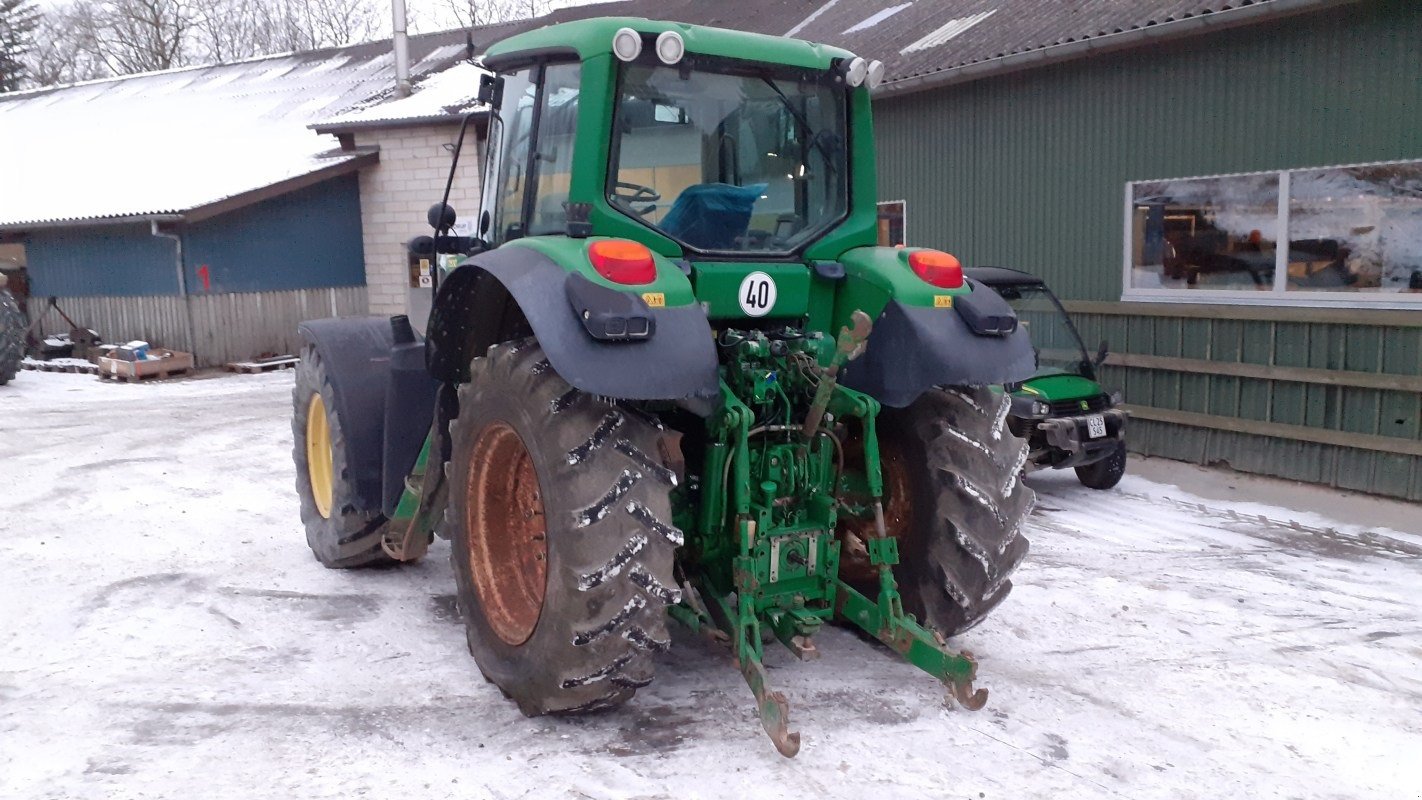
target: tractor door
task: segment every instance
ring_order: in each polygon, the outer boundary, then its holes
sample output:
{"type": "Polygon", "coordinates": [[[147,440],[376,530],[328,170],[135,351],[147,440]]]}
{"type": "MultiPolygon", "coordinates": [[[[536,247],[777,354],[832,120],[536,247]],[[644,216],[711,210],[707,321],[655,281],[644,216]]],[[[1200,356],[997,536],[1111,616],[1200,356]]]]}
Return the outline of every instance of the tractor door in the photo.
{"type": "Polygon", "coordinates": [[[505,75],[501,113],[492,118],[488,140],[490,156],[485,176],[483,206],[490,213],[486,238],[493,247],[527,235],[559,234],[565,231],[568,190],[571,174],[579,95],[580,63],[531,66],[505,75]]]}

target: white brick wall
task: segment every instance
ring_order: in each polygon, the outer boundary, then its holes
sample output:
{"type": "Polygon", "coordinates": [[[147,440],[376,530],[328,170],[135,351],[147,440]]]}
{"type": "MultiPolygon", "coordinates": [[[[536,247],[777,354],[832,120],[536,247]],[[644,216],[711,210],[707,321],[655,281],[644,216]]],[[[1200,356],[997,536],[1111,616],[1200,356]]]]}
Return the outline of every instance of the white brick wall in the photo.
{"type": "MultiPolygon", "coordinates": [[[[409,314],[418,328],[423,328],[428,309],[428,290],[409,289],[406,242],[415,236],[432,234],[426,222],[427,208],[441,199],[452,155],[445,145],[452,145],[458,135],[458,125],[367,130],[354,134],[357,146],[379,146],[379,164],[360,171],[361,212],[369,310],[374,315],[409,314]]],[[[479,210],[481,150],[472,127],[468,133],[449,201],[463,219],[476,220],[479,210]]]]}

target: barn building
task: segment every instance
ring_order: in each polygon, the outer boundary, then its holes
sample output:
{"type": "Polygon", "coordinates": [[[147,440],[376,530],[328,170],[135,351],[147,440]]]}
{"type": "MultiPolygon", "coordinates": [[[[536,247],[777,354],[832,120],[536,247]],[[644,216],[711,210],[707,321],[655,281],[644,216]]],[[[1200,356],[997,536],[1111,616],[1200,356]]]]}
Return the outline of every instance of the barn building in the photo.
{"type": "Polygon", "coordinates": [[[596,15],[657,17],[823,41],[887,63],[887,76],[875,99],[881,229],[886,241],[947,248],[969,265],[1013,266],[1040,275],[1064,298],[1091,350],[1104,339],[1112,345],[1104,380],[1122,390],[1134,418],[1129,444],[1139,452],[1422,501],[1422,124],[1422,5],[1404,0],[1145,0],[1127,3],[1041,3],[1034,0],[800,0],[720,2],[630,0],[561,10],[538,24],[596,15]]]}
{"type": "MultiPolygon", "coordinates": [[[[337,137],[309,131],[308,124],[394,90],[395,71],[388,41],[210,66],[153,73],[0,96],[0,242],[10,270],[22,265],[30,316],[42,316],[43,333],[67,331],[70,323],[48,308],[51,298],[68,317],[112,340],[140,339],[194,353],[200,366],[293,349],[300,319],[367,312],[359,171],[379,163],[378,147],[342,148],[337,137]]],[[[463,33],[412,40],[414,77],[444,69],[467,55],[463,33]]]]}

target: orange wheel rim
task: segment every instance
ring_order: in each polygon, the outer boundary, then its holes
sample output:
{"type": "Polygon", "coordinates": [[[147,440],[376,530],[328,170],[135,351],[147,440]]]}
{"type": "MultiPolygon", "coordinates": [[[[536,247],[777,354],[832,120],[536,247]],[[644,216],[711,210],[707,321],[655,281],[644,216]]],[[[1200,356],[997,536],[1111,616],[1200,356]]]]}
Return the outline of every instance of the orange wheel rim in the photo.
{"type": "Polygon", "coordinates": [[[533,459],[518,434],[507,424],[498,421],[482,430],[474,445],[465,490],[465,540],[474,587],[489,626],[500,640],[511,646],[522,645],[531,636],[540,617],[546,593],[547,563],[546,520],[533,459]]]}

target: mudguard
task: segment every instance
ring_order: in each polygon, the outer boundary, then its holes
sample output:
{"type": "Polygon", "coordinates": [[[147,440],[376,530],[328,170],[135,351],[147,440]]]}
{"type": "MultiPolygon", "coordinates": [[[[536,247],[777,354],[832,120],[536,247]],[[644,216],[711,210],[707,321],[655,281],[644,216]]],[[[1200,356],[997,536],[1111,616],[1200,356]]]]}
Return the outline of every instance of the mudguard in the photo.
{"type": "Polygon", "coordinates": [[[374,511],[382,508],[382,481],[385,405],[393,338],[389,319],[384,317],[347,317],[303,321],[297,328],[303,339],[315,348],[323,364],[335,395],[332,399],[345,438],[347,458],[359,511],[374,511]]]}
{"type": "Polygon", "coordinates": [[[467,380],[468,361],[525,323],[544,351],[552,367],[572,386],[588,393],[624,399],[688,401],[693,409],[719,396],[718,366],[712,331],[705,314],[697,304],[649,309],[654,321],[654,334],[644,339],[625,341],[599,341],[589,334],[570,306],[566,284],[571,273],[543,254],[527,247],[504,247],[475,255],[463,263],[441,286],[428,329],[427,359],[431,373],[441,380],[467,380]]]}
{"type": "Polygon", "coordinates": [[[987,385],[1017,382],[1031,377],[1035,371],[1035,357],[1026,329],[1019,328],[1005,335],[976,335],[956,308],[917,307],[891,300],[873,327],[864,353],[845,367],[841,380],[845,386],[866,393],[890,407],[907,407],[926,389],[939,385],[987,385]]]}

